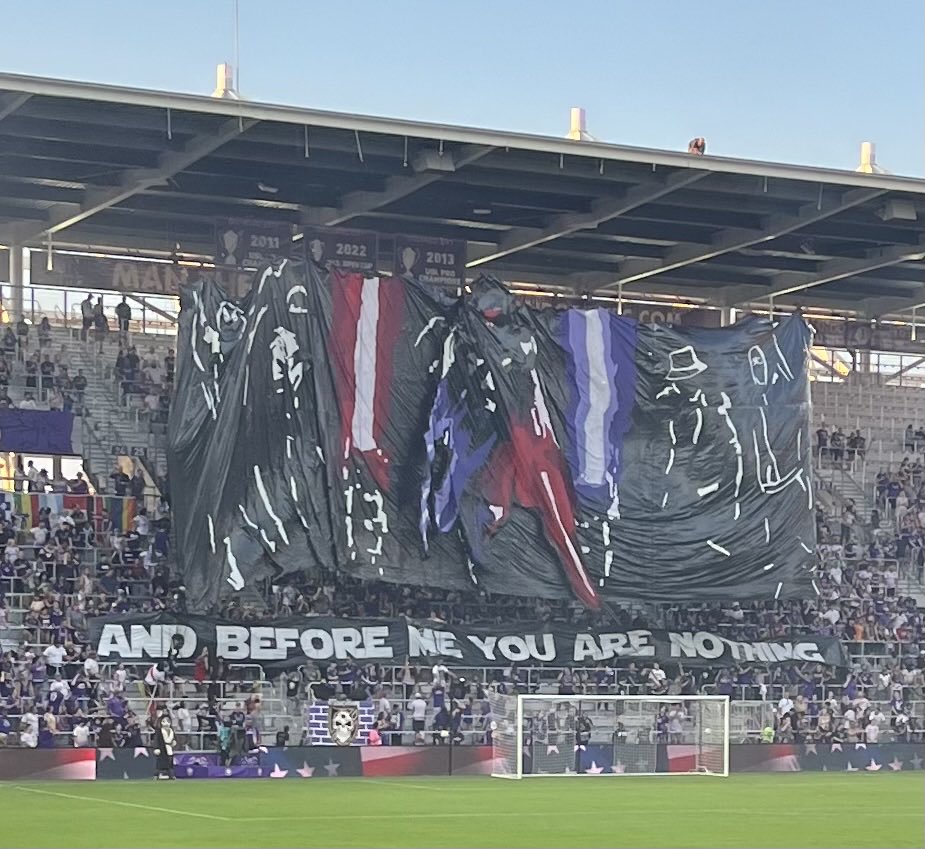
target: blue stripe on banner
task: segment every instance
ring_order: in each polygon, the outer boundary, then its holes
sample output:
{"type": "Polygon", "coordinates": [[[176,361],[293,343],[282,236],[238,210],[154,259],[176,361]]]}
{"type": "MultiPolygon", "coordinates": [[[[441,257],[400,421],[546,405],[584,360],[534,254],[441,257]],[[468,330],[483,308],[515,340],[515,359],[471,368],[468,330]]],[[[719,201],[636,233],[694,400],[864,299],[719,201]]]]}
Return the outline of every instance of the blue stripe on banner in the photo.
{"type": "Polygon", "coordinates": [[[604,510],[613,500],[619,479],[623,439],[629,427],[635,392],[636,370],[635,365],[636,321],[619,317],[604,309],[584,310],[567,310],[564,320],[563,345],[571,357],[569,372],[573,382],[569,415],[573,444],[567,451],[576,490],[604,510]]]}

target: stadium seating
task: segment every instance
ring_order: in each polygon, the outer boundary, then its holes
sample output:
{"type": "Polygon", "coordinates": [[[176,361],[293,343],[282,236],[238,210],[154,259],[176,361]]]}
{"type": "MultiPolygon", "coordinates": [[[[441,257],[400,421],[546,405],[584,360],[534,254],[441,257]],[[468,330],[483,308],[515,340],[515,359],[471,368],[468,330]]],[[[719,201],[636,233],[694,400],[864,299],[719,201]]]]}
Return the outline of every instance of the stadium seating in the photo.
{"type": "MultiPolygon", "coordinates": [[[[709,628],[731,638],[785,637],[791,628],[832,634],[844,640],[855,665],[849,676],[830,669],[741,667],[729,670],[675,670],[663,687],[653,687],[644,668],[561,668],[455,669],[445,699],[457,743],[484,742],[490,720],[484,693],[488,687],[543,693],[720,693],[733,697],[732,740],[757,739],[767,726],[777,727],[778,739],[815,739],[831,721],[859,740],[860,715],[878,705],[886,717],[884,735],[922,740],[925,733],[925,681],[921,672],[924,527],[878,497],[876,474],[882,469],[899,474],[905,425],[925,422],[925,403],[905,387],[818,383],[814,385],[814,425],[860,430],[867,440],[864,456],[817,455],[820,598],[802,601],[691,606],[635,605],[616,611],[621,627],[709,628]],[[870,527],[871,510],[880,507],[880,527],[870,527]],[[818,721],[830,707],[835,718],[818,721]]],[[[123,671],[89,657],[82,644],[86,615],[182,608],[183,590],[165,574],[166,563],[129,529],[110,535],[96,517],[88,517],[94,531],[71,547],[80,564],[34,568],[40,549],[22,520],[12,515],[19,551],[1,578],[0,637],[2,644],[0,707],[11,726],[5,744],[73,745],[73,717],[95,712],[95,735],[100,735],[113,692],[124,694],[119,738],[127,741],[146,734],[144,719],[152,700],[144,683],[151,664],[127,664],[123,671]],[[42,717],[51,685],[33,663],[58,636],[66,643],[64,666],[71,695],[55,702],[52,719],[37,719],[40,734],[29,735],[30,711],[42,717]]],[[[264,739],[289,729],[292,743],[302,734],[305,707],[326,685],[345,697],[361,693],[377,705],[384,743],[440,742],[431,733],[441,698],[434,682],[445,674],[439,667],[323,668],[308,664],[299,671],[270,679],[255,665],[207,665],[200,661],[169,669],[158,695],[172,705],[185,704],[190,722],[180,715],[181,741],[191,748],[212,748],[218,717],[235,716],[264,739]],[[415,742],[406,705],[418,691],[429,704],[427,733],[415,742]]],[[[73,327],[54,327],[8,353],[9,395],[15,405],[34,389],[39,405],[54,400],[52,387],[31,384],[24,364],[35,350],[55,352],[73,374],[82,369],[88,387],[71,401],[84,420],[85,455],[96,488],[111,491],[110,473],[118,457],[136,447],[147,450],[145,505],[154,521],[169,524],[169,511],[157,496],[165,470],[162,449],[171,370],[165,363],[176,337],[134,335],[139,365],[126,368],[117,334],[84,341],[73,327]]],[[[573,618],[570,606],[536,599],[497,598],[351,581],[332,572],[317,583],[290,581],[268,586],[265,600],[254,598],[225,612],[232,618],[255,618],[262,604],[278,615],[402,613],[448,621],[573,618]]]]}

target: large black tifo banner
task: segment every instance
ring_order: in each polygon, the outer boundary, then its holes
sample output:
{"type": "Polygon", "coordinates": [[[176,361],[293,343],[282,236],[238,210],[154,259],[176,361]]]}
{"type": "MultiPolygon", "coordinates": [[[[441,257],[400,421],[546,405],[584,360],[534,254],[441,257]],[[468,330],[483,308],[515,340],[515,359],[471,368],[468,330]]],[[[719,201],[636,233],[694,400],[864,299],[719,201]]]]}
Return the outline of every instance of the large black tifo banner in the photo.
{"type": "Polygon", "coordinates": [[[774,325],[757,317],[720,329],[644,325],[604,309],[540,309],[518,303],[499,282],[483,277],[458,300],[403,278],[368,277],[291,262],[261,270],[249,294],[236,303],[211,281],[193,285],[183,291],[176,396],[170,419],[170,469],[181,569],[193,609],[214,610],[223,594],[252,590],[258,578],[326,567],[373,580],[579,600],[590,608],[627,599],[700,600],[805,597],[811,590],[814,540],[807,364],[810,329],[798,315],[774,325]]]}
{"type": "Polygon", "coordinates": [[[295,666],[310,660],[322,663],[344,659],[401,665],[407,656],[413,664],[429,658],[441,658],[446,664],[461,667],[508,666],[515,664],[563,666],[636,661],[680,662],[691,666],[719,666],[747,662],[767,664],[814,662],[846,667],[848,659],[838,639],[807,634],[772,642],[743,642],[728,640],[712,632],[678,632],[640,629],[614,632],[583,630],[567,625],[529,623],[507,629],[502,626],[458,626],[400,619],[343,619],[331,617],[296,617],[253,623],[237,623],[206,617],[153,614],[102,617],[90,620],[90,640],[102,660],[131,661],[165,658],[173,645],[178,660],[190,660],[205,647],[231,662],[259,663],[269,667],[295,666]]]}

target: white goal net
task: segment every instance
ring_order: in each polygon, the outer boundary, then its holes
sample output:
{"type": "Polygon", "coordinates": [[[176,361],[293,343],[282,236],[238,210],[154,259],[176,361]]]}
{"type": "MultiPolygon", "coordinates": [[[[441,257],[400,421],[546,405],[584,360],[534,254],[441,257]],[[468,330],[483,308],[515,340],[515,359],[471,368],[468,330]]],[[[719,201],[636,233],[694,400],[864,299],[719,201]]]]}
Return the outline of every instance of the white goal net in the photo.
{"type": "Polygon", "coordinates": [[[488,695],[492,713],[493,777],[517,778],[544,775],[707,774],[728,775],[729,751],[729,699],[722,696],[508,695],[494,693],[488,695]]]}

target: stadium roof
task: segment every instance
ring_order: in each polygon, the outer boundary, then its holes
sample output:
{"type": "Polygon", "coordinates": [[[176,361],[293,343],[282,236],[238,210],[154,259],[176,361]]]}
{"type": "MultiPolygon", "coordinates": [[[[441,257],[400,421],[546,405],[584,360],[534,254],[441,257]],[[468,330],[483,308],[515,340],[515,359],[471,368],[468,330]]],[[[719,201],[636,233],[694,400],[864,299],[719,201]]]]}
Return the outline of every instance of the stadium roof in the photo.
{"type": "Polygon", "coordinates": [[[925,180],[734,159],[559,138],[330,112],[244,101],[0,74],[0,242],[44,247],[50,234],[56,246],[188,258],[212,257],[217,219],[239,217],[374,230],[380,234],[382,268],[391,250],[389,234],[466,239],[470,269],[560,292],[646,294],[737,306],[775,299],[775,305],[802,305],[876,317],[925,305],[925,180]]]}

